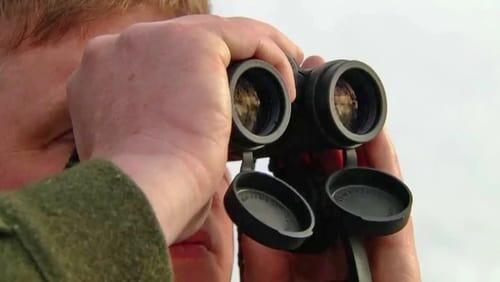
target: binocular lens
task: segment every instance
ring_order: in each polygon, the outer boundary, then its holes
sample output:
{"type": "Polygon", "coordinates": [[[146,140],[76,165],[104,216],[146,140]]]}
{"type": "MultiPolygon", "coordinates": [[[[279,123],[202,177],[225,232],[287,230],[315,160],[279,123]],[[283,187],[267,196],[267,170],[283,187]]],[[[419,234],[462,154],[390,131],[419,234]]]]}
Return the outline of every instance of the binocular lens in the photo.
{"type": "Polygon", "coordinates": [[[233,100],[235,111],[239,120],[246,129],[252,133],[259,136],[265,136],[270,134],[275,131],[283,122],[286,101],[282,100],[283,96],[287,95],[282,86],[278,82],[275,76],[267,70],[260,68],[250,68],[241,74],[237,80],[233,95],[233,100]]]}
{"type": "Polygon", "coordinates": [[[256,133],[257,129],[258,119],[262,120],[261,106],[261,102],[255,87],[244,78],[240,78],[236,86],[234,97],[234,101],[237,115],[239,119],[246,128],[253,133],[256,133]]]}
{"type": "Polygon", "coordinates": [[[374,75],[362,69],[354,67],[343,72],[330,91],[335,92],[330,94],[330,107],[337,117],[339,122],[351,133],[359,135],[370,135],[378,132],[385,119],[385,103],[383,89],[379,86],[375,80],[374,75]]]}
{"type": "Polygon", "coordinates": [[[349,130],[353,132],[357,131],[358,115],[358,103],[357,96],[352,86],[347,82],[343,80],[339,80],[335,86],[334,91],[334,95],[329,96],[335,100],[330,102],[335,105],[335,109],[343,125],[349,130]]]}

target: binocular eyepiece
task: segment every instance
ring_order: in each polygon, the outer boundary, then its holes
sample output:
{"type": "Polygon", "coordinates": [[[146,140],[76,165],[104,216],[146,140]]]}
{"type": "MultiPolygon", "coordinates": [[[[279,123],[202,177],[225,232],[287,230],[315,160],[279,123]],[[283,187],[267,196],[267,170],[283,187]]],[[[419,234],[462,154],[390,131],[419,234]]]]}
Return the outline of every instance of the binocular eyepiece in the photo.
{"type": "Polygon", "coordinates": [[[233,107],[233,127],[230,148],[231,159],[237,159],[239,154],[244,151],[253,151],[257,156],[264,157],[292,151],[317,150],[328,148],[351,148],[370,141],[381,131],[385,121],[387,110],[387,105],[384,88],[376,73],[367,65],[358,61],[338,60],[329,62],[312,69],[300,69],[294,61],[290,62],[294,70],[297,97],[295,101],[290,100],[286,85],[277,70],[271,65],[262,61],[253,59],[231,64],[228,71],[233,107]]]}

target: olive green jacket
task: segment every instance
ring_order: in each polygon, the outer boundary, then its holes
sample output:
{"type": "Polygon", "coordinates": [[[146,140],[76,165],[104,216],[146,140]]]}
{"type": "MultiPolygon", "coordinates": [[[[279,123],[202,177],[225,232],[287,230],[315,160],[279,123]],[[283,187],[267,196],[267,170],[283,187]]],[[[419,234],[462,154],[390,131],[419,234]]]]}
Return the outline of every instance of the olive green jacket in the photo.
{"type": "Polygon", "coordinates": [[[108,162],[96,160],[81,164],[57,176],[27,187],[16,192],[0,193],[0,281],[173,281],[171,266],[164,239],[158,224],[150,206],[145,197],[132,181],[118,169],[108,162]]]}

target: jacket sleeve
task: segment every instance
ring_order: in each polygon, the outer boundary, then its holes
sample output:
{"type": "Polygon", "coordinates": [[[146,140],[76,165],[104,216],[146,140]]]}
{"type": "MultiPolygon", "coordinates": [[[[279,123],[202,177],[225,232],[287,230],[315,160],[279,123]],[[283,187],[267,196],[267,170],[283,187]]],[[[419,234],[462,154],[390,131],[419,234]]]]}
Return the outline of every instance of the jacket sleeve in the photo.
{"type": "Polygon", "coordinates": [[[98,160],[94,160],[76,166],[57,176],[14,192],[0,194],[0,281],[173,281],[171,265],[163,235],[152,209],[143,194],[129,178],[109,162],[98,160]]]}

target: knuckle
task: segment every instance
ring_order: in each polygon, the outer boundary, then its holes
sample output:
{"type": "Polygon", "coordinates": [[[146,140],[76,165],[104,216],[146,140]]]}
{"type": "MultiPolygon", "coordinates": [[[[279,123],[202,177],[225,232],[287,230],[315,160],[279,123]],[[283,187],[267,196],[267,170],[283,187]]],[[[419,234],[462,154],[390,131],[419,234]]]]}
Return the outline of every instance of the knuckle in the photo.
{"type": "Polygon", "coordinates": [[[166,24],[162,26],[161,35],[170,40],[173,40],[178,42],[188,40],[193,41],[201,37],[196,35],[201,32],[199,31],[204,28],[198,24],[187,23],[183,22],[174,21],[165,23],[166,24]]]}
{"type": "Polygon", "coordinates": [[[82,61],[82,65],[86,65],[90,63],[98,61],[103,48],[107,45],[105,41],[104,36],[100,36],[90,39],[85,47],[83,54],[82,61]]]}
{"type": "Polygon", "coordinates": [[[172,23],[166,25],[164,32],[166,35],[172,38],[185,38],[196,39],[196,36],[193,36],[193,34],[197,33],[201,32],[199,31],[204,27],[200,27],[200,25],[196,24],[173,23],[172,23]]]}
{"type": "Polygon", "coordinates": [[[118,36],[116,44],[121,48],[127,48],[125,49],[133,48],[137,43],[140,39],[141,33],[143,33],[144,29],[143,24],[135,24],[127,28],[122,32],[118,36]]]}
{"type": "Polygon", "coordinates": [[[207,14],[201,14],[199,15],[192,15],[176,18],[168,22],[172,22],[188,23],[192,24],[201,24],[209,22],[219,20],[224,18],[222,17],[217,15],[207,14]]]}
{"type": "Polygon", "coordinates": [[[74,85],[78,82],[77,81],[76,77],[78,73],[78,70],[77,70],[73,72],[69,77],[66,84],[67,94],[68,98],[71,98],[74,94],[74,89],[78,89],[74,87],[76,86],[74,85]]]}
{"type": "Polygon", "coordinates": [[[250,18],[244,17],[232,17],[227,19],[230,21],[244,29],[251,32],[259,35],[260,36],[269,36],[269,34],[273,33],[274,27],[264,22],[250,18]]]}
{"type": "Polygon", "coordinates": [[[297,45],[296,50],[296,54],[295,54],[299,64],[303,61],[305,56],[303,50],[299,47],[297,45]]]}
{"type": "Polygon", "coordinates": [[[224,17],[217,15],[202,15],[201,17],[210,21],[220,21],[224,20],[224,17]]]}
{"type": "Polygon", "coordinates": [[[239,23],[251,25],[257,25],[267,27],[271,27],[270,25],[262,21],[254,19],[247,17],[232,17],[228,19],[239,23]]]}
{"type": "Polygon", "coordinates": [[[169,30],[174,32],[183,31],[203,30],[208,30],[221,24],[225,21],[225,18],[217,15],[193,15],[170,20],[165,22],[165,27],[169,30]]]}
{"type": "Polygon", "coordinates": [[[238,17],[231,17],[227,18],[228,20],[240,23],[245,23],[247,24],[256,23],[259,21],[246,17],[236,16],[238,17]]]}
{"type": "Polygon", "coordinates": [[[268,36],[272,37],[277,36],[282,34],[280,30],[274,26],[268,23],[262,21],[256,20],[251,20],[252,24],[259,28],[260,29],[268,36]]]}
{"type": "MultiPolygon", "coordinates": [[[[217,49],[218,44],[219,40],[220,36],[217,32],[214,32],[213,27],[209,27],[204,24],[192,24],[178,23],[172,22],[167,25],[162,33],[170,42],[175,42],[177,46],[185,46],[193,52],[194,49],[198,49],[199,51],[208,52],[206,51],[217,49]]],[[[219,23],[215,25],[216,28],[219,23]]]]}

